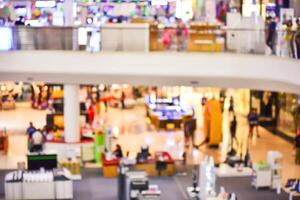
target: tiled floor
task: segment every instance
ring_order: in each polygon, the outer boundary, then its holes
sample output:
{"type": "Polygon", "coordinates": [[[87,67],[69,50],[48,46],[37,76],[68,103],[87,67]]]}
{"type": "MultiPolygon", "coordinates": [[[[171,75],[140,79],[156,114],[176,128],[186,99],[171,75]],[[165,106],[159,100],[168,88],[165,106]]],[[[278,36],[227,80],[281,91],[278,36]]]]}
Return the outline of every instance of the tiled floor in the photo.
{"type": "MultiPolygon", "coordinates": [[[[184,149],[183,139],[183,135],[182,131],[156,132],[150,125],[146,123],[144,106],[138,106],[130,110],[122,110],[115,108],[110,108],[106,114],[102,113],[101,117],[108,126],[112,127],[113,132],[117,137],[113,141],[112,149],[115,143],[120,143],[124,152],[130,151],[130,155],[135,155],[143,144],[149,144],[151,153],[158,150],[167,150],[176,158],[180,158],[184,149]]],[[[9,142],[9,152],[8,156],[0,155],[0,169],[16,168],[17,162],[25,160],[26,148],[26,136],[23,134],[29,121],[33,121],[36,126],[42,127],[45,122],[45,111],[41,111],[33,110],[24,104],[20,104],[15,111],[0,111],[0,127],[5,125],[10,133],[9,142]]],[[[293,145],[285,141],[260,127],[261,138],[255,138],[250,141],[250,150],[253,161],[266,160],[266,155],[268,150],[278,150],[284,154],[283,163],[283,175],[284,179],[292,177],[300,177],[300,167],[294,164],[293,145]]],[[[224,112],[223,120],[224,124],[223,130],[224,132],[224,141],[219,149],[211,149],[205,146],[200,147],[196,161],[199,162],[204,155],[208,154],[213,156],[217,162],[223,161],[228,148],[229,132],[229,114],[224,112]]],[[[238,136],[240,143],[246,144],[248,136],[248,127],[245,117],[239,115],[238,120],[237,138],[238,136]]],[[[198,122],[198,128],[196,136],[198,143],[201,139],[201,128],[202,124],[201,111],[197,112],[198,122]]],[[[192,150],[190,147],[188,162],[192,163],[192,150]]],[[[246,146],[245,144],[240,150],[245,153],[246,146]]]]}

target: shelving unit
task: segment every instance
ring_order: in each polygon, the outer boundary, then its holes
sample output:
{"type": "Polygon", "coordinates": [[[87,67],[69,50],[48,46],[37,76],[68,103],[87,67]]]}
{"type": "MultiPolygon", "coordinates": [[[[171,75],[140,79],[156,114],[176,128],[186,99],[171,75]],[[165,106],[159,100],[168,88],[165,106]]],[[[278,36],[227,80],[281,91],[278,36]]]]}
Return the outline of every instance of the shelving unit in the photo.
{"type": "Polygon", "coordinates": [[[201,162],[200,167],[199,180],[198,178],[200,189],[200,198],[202,199],[206,199],[210,197],[214,197],[216,195],[215,192],[216,175],[215,170],[214,161],[212,157],[208,156],[206,156],[204,160],[201,162]]]}

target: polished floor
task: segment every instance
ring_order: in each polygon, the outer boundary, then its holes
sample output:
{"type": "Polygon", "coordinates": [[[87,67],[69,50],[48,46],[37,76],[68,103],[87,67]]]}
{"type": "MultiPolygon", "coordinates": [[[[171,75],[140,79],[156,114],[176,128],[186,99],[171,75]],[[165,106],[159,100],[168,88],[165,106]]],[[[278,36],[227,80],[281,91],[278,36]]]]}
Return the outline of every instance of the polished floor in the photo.
{"type": "MultiPolygon", "coordinates": [[[[135,156],[142,144],[149,144],[151,152],[166,150],[170,152],[175,159],[181,159],[184,150],[183,135],[182,131],[163,131],[157,132],[152,126],[148,124],[145,115],[145,107],[142,105],[137,105],[134,109],[123,110],[116,108],[110,108],[107,113],[102,112],[98,117],[106,123],[113,131],[114,138],[112,142],[112,150],[115,144],[121,144],[124,152],[129,151],[130,155],[135,156]]],[[[25,132],[28,122],[32,121],[36,127],[42,127],[45,122],[45,117],[46,111],[33,110],[27,105],[23,103],[17,105],[17,109],[12,111],[0,111],[0,119],[1,127],[6,127],[9,133],[9,153],[5,156],[0,154],[0,169],[13,169],[17,167],[17,162],[25,161],[25,155],[27,151],[27,144],[25,132]]],[[[266,160],[267,151],[272,150],[280,151],[284,155],[283,160],[283,175],[284,181],[289,178],[300,178],[300,166],[294,165],[294,150],[292,145],[261,127],[259,129],[261,137],[259,138],[255,137],[249,141],[249,146],[253,163],[262,160],[266,160]]],[[[196,150],[191,147],[188,150],[188,163],[193,164],[198,163],[202,159],[204,155],[211,155],[215,158],[216,162],[223,162],[229,145],[229,123],[230,115],[226,110],[223,115],[223,123],[224,141],[217,150],[209,148],[205,145],[196,150]]],[[[237,136],[239,141],[239,153],[244,153],[247,147],[248,137],[248,127],[246,119],[243,115],[239,115],[238,120],[237,136]]],[[[198,120],[198,128],[196,132],[196,143],[200,143],[202,135],[201,110],[196,113],[198,120]]]]}

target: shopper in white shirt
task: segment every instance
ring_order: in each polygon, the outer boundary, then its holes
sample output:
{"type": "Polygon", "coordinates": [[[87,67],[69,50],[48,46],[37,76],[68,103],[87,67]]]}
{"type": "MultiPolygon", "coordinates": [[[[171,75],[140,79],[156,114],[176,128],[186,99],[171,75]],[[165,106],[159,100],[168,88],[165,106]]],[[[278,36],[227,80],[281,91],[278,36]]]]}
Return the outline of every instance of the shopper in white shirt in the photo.
{"type": "Polygon", "coordinates": [[[38,129],[32,134],[32,136],[31,140],[32,146],[30,150],[30,152],[39,152],[43,150],[43,147],[42,147],[44,140],[44,136],[41,131],[42,130],[38,129]]]}

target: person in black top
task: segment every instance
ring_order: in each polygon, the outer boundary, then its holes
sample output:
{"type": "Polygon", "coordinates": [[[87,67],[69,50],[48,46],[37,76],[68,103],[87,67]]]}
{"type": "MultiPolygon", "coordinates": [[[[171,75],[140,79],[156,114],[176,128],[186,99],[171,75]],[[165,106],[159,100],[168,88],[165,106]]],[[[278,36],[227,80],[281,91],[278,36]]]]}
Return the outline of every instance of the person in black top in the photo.
{"type": "Polygon", "coordinates": [[[232,96],[230,97],[230,101],[229,112],[235,113],[234,112],[234,100],[232,96]]]}
{"type": "Polygon", "coordinates": [[[230,124],[230,128],[231,140],[231,152],[233,149],[233,143],[235,140],[236,144],[238,144],[238,141],[236,135],[237,122],[236,117],[234,114],[233,119],[230,124]]]}
{"type": "Polygon", "coordinates": [[[259,123],[259,117],[257,111],[257,109],[256,108],[252,108],[249,114],[248,115],[249,131],[249,138],[252,138],[253,137],[253,133],[254,129],[256,129],[257,137],[260,137],[258,129],[259,123]]]}
{"type": "Polygon", "coordinates": [[[15,21],[15,25],[18,26],[24,26],[25,24],[25,18],[22,16],[21,15],[17,21],[15,21]]]}
{"type": "Polygon", "coordinates": [[[295,163],[298,165],[300,165],[300,131],[295,138],[295,146],[296,152],[295,163]]]}
{"type": "Polygon", "coordinates": [[[267,32],[267,39],[266,43],[267,45],[271,50],[272,54],[275,54],[275,46],[276,30],[276,25],[277,27],[276,23],[272,17],[268,17],[267,20],[267,24],[268,22],[267,27],[268,27],[267,32]]]}
{"type": "Polygon", "coordinates": [[[116,148],[113,153],[116,157],[117,158],[123,158],[123,154],[121,146],[118,144],[117,143],[116,148]]]}
{"type": "Polygon", "coordinates": [[[191,137],[192,141],[192,145],[194,145],[194,136],[196,128],[196,121],[192,118],[194,117],[190,116],[186,118],[183,124],[183,125],[185,140],[185,146],[188,147],[189,147],[190,139],[191,137]]]}

